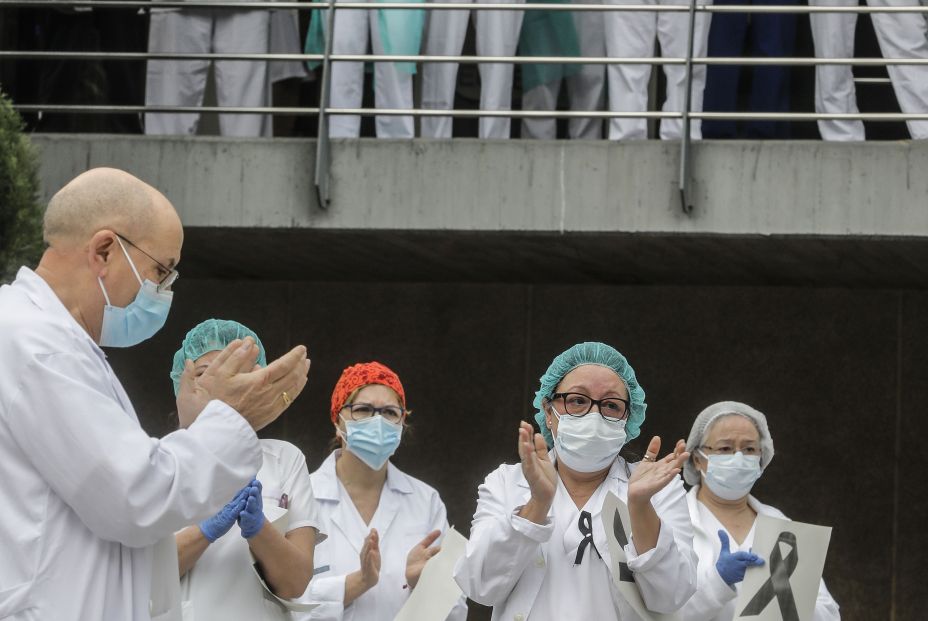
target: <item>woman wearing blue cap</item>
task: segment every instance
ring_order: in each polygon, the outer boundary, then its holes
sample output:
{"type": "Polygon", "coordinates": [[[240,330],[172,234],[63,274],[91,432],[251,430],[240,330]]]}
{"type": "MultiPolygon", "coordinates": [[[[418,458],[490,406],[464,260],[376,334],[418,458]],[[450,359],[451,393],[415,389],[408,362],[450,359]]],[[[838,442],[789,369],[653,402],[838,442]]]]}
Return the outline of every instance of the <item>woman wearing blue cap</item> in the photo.
{"type": "Polygon", "coordinates": [[[465,556],[456,567],[455,578],[468,597],[493,608],[493,619],[548,621],[567,619],[624,620],[640,618],[614,585],[606,535],[600,519],[604,500],[610,491],[628,504],[631,536],[625,548],[628,565],[646,607],[659,614],[678,611],[695,591],[697,562],[692,546],[693,535],[682,482],[678,476],[689,455],[681,439],[672,452],[659,460],[660,438],[652,438],[643,461],[632,464],[619,455],[626,441],[636,437],[645,418],[645,395],[625,357],[604,343],[580,343],[556,357],[542,378],[534,403],[540,435],[526,421],[520,424],[518,443],[521,465],[502,465],[480,485],[478,503],[465,556]]]}
{"type": "MultiPolygon", "coordinates": [[[[225,621],[229,619],[270,620],[289,620],[289,601],[302,595],[312,576],[314,546],[326,537],[320,532],[318,510],[303,452],[289,442],[261,438],[263,464],[255,479],[213,516],[176,534],[184,618],[199,621],[225,621]],[[264,585],[253,565],[260,569],[264,585]]],[[[178,402],[196,398],[196,380],[227,345],[237,339],[252,339],[259,350],[257,365],[267,366],[265,351],[256,333],[234,321],[211,319],[198,325],[187,334],[180,349],[176,352],[171,376],[178,402]]],[[[180,427],[187,427],[194,421],[181,416],[180,427]]],[[[200,410],[178,406],[178,413],[200,410]]]]}

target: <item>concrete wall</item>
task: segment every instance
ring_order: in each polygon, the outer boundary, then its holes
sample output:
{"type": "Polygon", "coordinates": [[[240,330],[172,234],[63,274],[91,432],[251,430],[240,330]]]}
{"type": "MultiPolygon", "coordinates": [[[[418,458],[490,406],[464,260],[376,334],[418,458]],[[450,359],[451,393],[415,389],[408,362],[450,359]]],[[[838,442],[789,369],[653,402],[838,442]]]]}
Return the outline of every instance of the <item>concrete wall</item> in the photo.
{"type": "Polygon", "coordinates": [[[89,166],[120,166],[156,185],[178,206],[186,225],[216,227],[393,230],[671,233],[679,234],[927,237],[928,233],[928,145],[923,142],[862,143],[858,144],[786,141],[708,142],[693,145],[692,201],[696,208],[692,217],[682,213],[678,191],[679,145],[662,141],[609,142],[605,141],[400,141],[380,140],[336,141],[332,147],[332,207],[319,210],[312,184],[316,141],[73,135],[38,135],[34,139],[43,151],[43,184],[48,194],[89,166]]]}
{"type": "MultiPolygon", "coordinates": [[[[538,379],[554,355],[579,340],[604,340],[628,355],[648,396],[649,410],[642,436],[685,437],[696,414],[707,404],[724,399],[745,400],[768,415],[778,454],[756,488],[758,497],[794,518],[835,527],[824,576],[847,621],[918,620],[924,618],[923,560],[928,557],[928,540],[923,527],[928,511],[922,478],[927,459],[920,445],[926,431],[928,356],[923,345],[928,338],[928,292],[822,288],[707,287],[492,284],[317,283],[309,282],[181,279],[177,287],[174,311],[164,331],[150,342],[129,351],[111,351],[111,358],[151,434],[173,430],[171,386],[167,376],[172,356],[186,330],[207,317],[237,318],[259,332],[273,357],[295,343],[306,343],[313,361],[308,389],[283,418],[266,430],[265,436],[288,439],[304,450],[311,468],[321,463],[333,431],[326,412],[331,390],[344,365],[377,358],[393,367],[402,377],[414,412],[413,426],[394,462],[438,489],[446,502],[451,522],[467,533],[480,480],[502,462],[514,462],[516,424],[531,414],[530,401],[538,379]]],[[[486,610],[474,609],[471,619],[488,619],[486,610]]]]}

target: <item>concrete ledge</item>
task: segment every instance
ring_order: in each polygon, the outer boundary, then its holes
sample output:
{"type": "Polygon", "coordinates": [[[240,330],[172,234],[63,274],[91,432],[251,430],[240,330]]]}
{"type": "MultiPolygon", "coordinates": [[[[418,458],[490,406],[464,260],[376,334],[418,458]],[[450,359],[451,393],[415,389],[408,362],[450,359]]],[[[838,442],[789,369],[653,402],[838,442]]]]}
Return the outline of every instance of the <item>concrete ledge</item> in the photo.
{"type": "Polygon", "coordinates": [[[255,140],[82,135],[36,135],[33,140],[42,150],[44,192],[49,194],[76,173],[90,166],[111,165],[122,167],[153,183],[175,202],[188,225],[224,227],[427,230],[690,233],[760,235],[928,236],[928,144],[919,142],[838,144],[815,142],[706,142],[693,145],[693,198],[697,210],[690,217],[681,213],[678,194],[679,145],[655,141],[629,143],[502,141],[336,141],[333,145],[333,206],[327,211],[319,210],[312,185],[315,140],[255,140]]]}
{"type": "Polygon", "coordinates": [[[129,170],[160,188],[175,204],[203,252],[187,244],[185,264],[196,258],[198,276],[216,276],[239,268],[245,255],[257,278],[286,273],[288,278],[353,279],[359,276],[404,280],[529,280],[552,277],[561,281],[712,283],[825,283],[870,286],[923,286],[928,280],[928,144],[916,142],[839,144],[816,142],[704,142],[693,145],[693,215],[682,213],[678,190],[679,144],[661,142],[409,141],[355,140],[332,143],[332,207],[320,210],[312,185],[316,141],[297,139],[258,140],[92,135],[37,135],[32,138],[42,151],[42,183],[46,198],[71,177],[92,166],[112,165],[129,170]]]}

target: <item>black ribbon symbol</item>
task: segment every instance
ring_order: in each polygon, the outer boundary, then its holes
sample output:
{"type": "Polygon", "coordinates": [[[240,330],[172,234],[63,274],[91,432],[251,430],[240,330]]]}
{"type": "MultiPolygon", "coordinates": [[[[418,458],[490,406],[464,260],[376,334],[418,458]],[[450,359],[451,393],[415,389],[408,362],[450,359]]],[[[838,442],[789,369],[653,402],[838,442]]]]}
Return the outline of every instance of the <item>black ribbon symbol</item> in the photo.
{"type": "Polygon", "coordinates": [[[772,599],[776,598],[783,621],[799,621],[799,616],[796,609],[794,598],[789,579],[798,564],[798,548],[795,533],[784,531],[779,536],[770,556],[770,577],[760,588],[741,613],[741,617],[758,615],[765,609],[772,599]],[[791,547],[784,560],[780,547],[781,543],[791,547]]]}
{"type": "Polygon", "coordinates": [[[587,547],[590,545],[600,558],[602,558],[593,541],[592,532],[592,518],[590,513],[586,511],[581,511],[578,523],[579,532],[584,536],[579,545],[575,559],[574,565],[580,565],[583,559],[584,554],[587,547]]]}
{"type": "MultiPolygon", "coordinates": [[[[613,527],[614,534],[617,540],[623,549],[628,545],[628,541],[624,527],[621,518],[620,513],[617,509],[614,514],[613,527]]],[[[620,581],[634,582],[634,575],[625,562],[620,562],[619,567],[620,581]]]]}

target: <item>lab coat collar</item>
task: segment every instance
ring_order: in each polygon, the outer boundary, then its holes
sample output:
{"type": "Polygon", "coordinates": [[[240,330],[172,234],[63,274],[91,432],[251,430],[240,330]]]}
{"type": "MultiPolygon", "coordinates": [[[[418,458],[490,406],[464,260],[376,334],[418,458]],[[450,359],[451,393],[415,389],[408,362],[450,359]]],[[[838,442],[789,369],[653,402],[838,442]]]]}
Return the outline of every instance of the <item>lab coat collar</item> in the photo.
{"type": "MultiPolygon", "coordinates": [[[[319,478],[313,482],[313,488],[314,495],[317,500],[339,501],[338,481],[336,470],[336,461],[343,449],[336,449],[326,459],[318,470],[319,478]]],[[[392,491],[403,494],[412,494],[413,488],[409,476],[398,469],[392,463],[388,462],[385,487],[392,491]]]]}
{"type": "Polygon", "coordinates": [[[107,356],[103,351],[71,314],[47,282],[32,270],[26,267],[20,267],[12,286],[21,289],[32,302],[41,310],[49,313],[66,323],[77,336],[87,342],[98,356],[105,360],[107,356]]]}
{"type": "MultiPolygon", "coordinates": [[[[613,463],[606,477],[606,480],[615,479],[613,480],[628,481],[628,475],[626,471],[626,462],[624,458],[618,457],[613,463]]],[[[552,448],[548,453],[549,458],[554,465],[557,462],[556,451],[552,448]]],[[[527,489],[530,487],[524,477],[521,477],[518,482],[518,486],[527,489]]]]}

